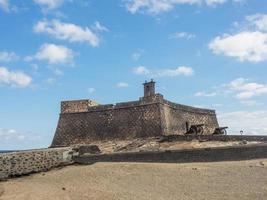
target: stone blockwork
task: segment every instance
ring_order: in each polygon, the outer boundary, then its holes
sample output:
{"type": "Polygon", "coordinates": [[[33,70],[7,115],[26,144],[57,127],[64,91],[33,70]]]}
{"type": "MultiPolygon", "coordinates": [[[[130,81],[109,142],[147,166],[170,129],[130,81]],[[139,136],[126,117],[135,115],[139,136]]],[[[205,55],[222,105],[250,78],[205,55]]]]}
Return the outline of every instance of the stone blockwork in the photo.
{"type": "Polygon", "coordinates": [[[63,165],[72,164],[72,155],[73,151],[69,148],[56,148],[54,149],[47,149],[33,150],[17,152],[9,153],[4,153],[0,154],[0,180],[10,177],[24,175],[36,172],[46,171],[52,168],[57,167],[63,165]]]}
{"type": "Polygon", "coordinates": [[[61,102],[61,113],[70,113],[85,112],[87,111],[89,107],[96,106],[100,105],[94,101],[90,100],[77,100],[75,101],[65,101],[61,102]]]}
{"type": "Polygon", "coordinates": [[[215,128],[219,126],[217,120],[216,114],[214,110],[212,110],[196,108],[179,104],[173,103],[169,101],[164,100],[163,104],[161,104],[162,123],[163,127],[163,131],[164,135],[183,135],[186,133],[187,129],[186,125],[187,123],[189,128],[192,125],[200,124],[204,124],[204,134],[209,135],[213,133],[215,128]]]}
{"type": "Polygon", "coordinates": [[[208,162],[231,161],[235,161],[255,159],[263,159],[267,158],[267,144],[261,144],[259,145],[255,145],[228,147],[205,148],[197,149],[179,150],[157,151],[130,152],[120,153],[107,154],[91,155],[78,155],[73,157],[74,163],[85,164],[92,164],[98,162],[150,162],[157,163],[155,162],[172,163],[176,163],[199,162],[208,162]]]}
{"type": "Polygon", "coordinates": [[[85,144],[97,140],[101,140],[118,138],[123,139],[154,136],[161,135],[161,123],[159,106],[156,102],[151,104],[128,106],[126,104],[118,106],[102,108],[100,105],[99,109],[90,110],[90,111],[82,113],[61,113],[58,125],[52,146],[68,146],[74,144],[85,144]]]}
{"type": "Polygon", "coordinates": [[[119,103],[115,104],[101,105],[96,106],[89,100],[74,101],[62,102],[61,107],[61,113],[55,135],[51,147],[69,146],[75,144],[85,144],[97,140],[120,139],[126,139],[167,135],[174,135],[172,134],[182,135],[186,133],[186,125],[204,124],[204,134],[212,134],[218,126],[216,115],[214,110],[202,109],[173,103],[165,100],[161,94],[155,94],[154,87],[155,81],[144,83],[144,97],[142,97],[137,101],[119,103]]]}

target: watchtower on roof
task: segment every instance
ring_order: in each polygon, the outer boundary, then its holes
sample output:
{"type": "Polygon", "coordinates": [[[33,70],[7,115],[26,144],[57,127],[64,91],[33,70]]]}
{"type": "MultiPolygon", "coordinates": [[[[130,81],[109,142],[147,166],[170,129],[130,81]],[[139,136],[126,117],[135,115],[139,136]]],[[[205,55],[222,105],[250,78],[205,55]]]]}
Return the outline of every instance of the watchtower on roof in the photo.
{"type": "Polygon", "coordinates": [[[144,97],[148,97],[156,95],[155,94],[155,83],[153,79],[152,78],[150,82],[145,81],[144,85],[143,83],[144,87],[144,97]]]}

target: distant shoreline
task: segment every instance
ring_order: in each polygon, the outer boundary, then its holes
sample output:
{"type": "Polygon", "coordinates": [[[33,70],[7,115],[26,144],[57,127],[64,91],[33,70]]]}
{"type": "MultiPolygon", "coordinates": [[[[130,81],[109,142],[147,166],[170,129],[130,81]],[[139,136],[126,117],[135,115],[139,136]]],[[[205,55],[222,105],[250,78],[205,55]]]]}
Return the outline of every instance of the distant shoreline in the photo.
{"type": "Polygon", "coordinates": [[[8,153],[16,151],[14,150],[0,150],[0,154],[3,153],[8,153]]]}

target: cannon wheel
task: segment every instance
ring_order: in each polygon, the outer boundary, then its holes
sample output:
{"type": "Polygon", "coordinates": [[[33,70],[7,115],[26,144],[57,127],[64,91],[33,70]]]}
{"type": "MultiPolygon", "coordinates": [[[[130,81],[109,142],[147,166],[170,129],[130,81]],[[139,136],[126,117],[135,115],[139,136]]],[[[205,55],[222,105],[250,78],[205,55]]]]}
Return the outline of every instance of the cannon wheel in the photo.
{"type": "Polygon", "coordinates": [[[227,135],[227,131],[228,130],[224,129],[220,132],[224,135],[227,135]]]}
{"type": "Polygon", "coordinates": [[[199,127],[199,131],[198,129],[199,133],[199,135],[203,135],[204,131],[203,127],[199,127]]]}
{"type": "Polygon", "coordinates": [[[193,135],[197,135],[198,133],[197,127],[193,126],[195,127],[191,127],[191,130],[193,135]]]}

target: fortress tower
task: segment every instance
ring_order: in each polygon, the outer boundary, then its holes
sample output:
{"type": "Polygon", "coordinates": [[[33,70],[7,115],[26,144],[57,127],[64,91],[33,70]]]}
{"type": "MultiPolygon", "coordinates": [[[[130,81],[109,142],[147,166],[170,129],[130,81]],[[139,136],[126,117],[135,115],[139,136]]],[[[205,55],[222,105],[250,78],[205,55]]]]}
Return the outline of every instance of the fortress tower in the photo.
{"type": "Polygon", "coordinates": [[[128,139],[166,135],[183,135],[187,132],[190,125],[199,124],[204,124],[204,134],[212,134],[217,127],[218,129],[218,124],[215,111],[213,110],[192,107],[171,102],[164,99],[162,94],[155,94],[155,83],[152,79],[150,82],[144,82],[144,96],[137,101],[125,102],[115,104],[101,105],[91,100],[85,100],[65,101],[61,102],[61,111],[55,135],[51,147],[69,146],[76,144],[85,144],[93,141],[119,139],[128,139]]]}
{"type": "Polygon", "coordinates": [[[144,97],[148,97],[156,95],[155,94],[155,83],[152,78],[150,82],[145,81],[144,85],[143,83],[144,87],[144,97]]]}

